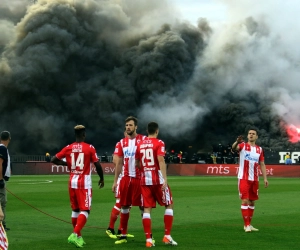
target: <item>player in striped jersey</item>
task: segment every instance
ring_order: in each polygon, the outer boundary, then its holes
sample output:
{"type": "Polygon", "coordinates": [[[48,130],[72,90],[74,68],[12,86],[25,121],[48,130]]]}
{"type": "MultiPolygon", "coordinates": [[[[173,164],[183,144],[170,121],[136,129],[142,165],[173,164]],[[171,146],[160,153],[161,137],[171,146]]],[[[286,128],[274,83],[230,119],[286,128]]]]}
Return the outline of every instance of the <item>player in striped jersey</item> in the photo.
{"type": "Polygon", "coordinates": [[[69,185],[69,191],[72,214],[73,233],[68,238],[68,242],[82,248],[85,243],[81,235],[81,231],[86,223],[91,208],[92,192],[92,181],[91,177],[92,169],[92,163],[93,163],[100,178],[98,184],[100,188],[104,187],[104,182],[103,171],[98,158],[95,148],[90,144],[84,142],[86,135],[84,125],[78,125],[73,129],[75,130],[76,142],[66,146],[50,160],[55,164],[68,166],[70,172],[69,185]],[[66,161],[62,161],[65,157],[66,161]]]}
{"type": "MultiPolygon", "coordinates": [[[[115,224],[115,223],[120,213],[121,209],[119,193],[119,184],[122,177],[122,174],[120,174],[117,181],[117,186],[114,193],[115,195],[116,201],[111,211],[110,218],[110,220],[108,228],[106,229],[106,233],[109,237],[113,239],[117,239],[117,237],[121,237],[121,222],[119,225],[118,231],[116,235],[114,228],[115,224]]],[[[116,163],[118,158],[116,154],[114,153],[112,163],[113,161],[114,166],[116,166],[116,163]]],[[[119,148],[120,141],[116,143],[115,150],[119,148]]],[[[134,235],[130,234],[127,233],[127,237],[134,237],[134,235]]],[[[124,138],[127,137],[126,129],[125,128],[124,134],[124,138]]]]}
{"type": "Polygon", "coordinates": [[[156,138],[158,137],[159,129],[157,122],[150,122],[147,127],[148,137],[144,139],[138,144],[136,152],[136,166],[141,169],[141,180],[142,202],[142,206],[144,207],[143,220],[143,225],[146,238],[146,247],[151,247],[155,245],[152,238],[151,219],[151,209],[156,207],[156,202],[161,206],[165,206],[164,222],[165,226],[165,234],[163,238],[163,242],[174,246],[178,244],[170,237],[173,221],[173,202],[171,190],[167,182],[166,167],[164,158],[165,154],[165,145],[163,141],[156,138]]]}
{"type": "Polygon", "coordinates": [[[242,202],[241,207],[242,216],[244,221],[244,228],[245,232],[260,231],[251,225],[251,221],[253,216],[255,205],[255,201],[258,200],[259,180],[259,168],[260,166],[264,180],[264,184],[267,188],[268,183],[266,171],[266,167],[264,161],[264,154],[263,150],[260,146],[256,145],[256,141],[258,138],[258,133],[256,129],[250,129],[247,136],[248,142],[244,142],[242,136],[238,136],[237,140],[232,144],[232,149],[239,151],[239,162],[238,181],[239,195],[242,202]]]}
{"type": "Polygon", "coordinates": [[[127,232],[129,216],[130,206],[139,206],[142,212],[141,201],[140,174],[139,170],[135,165],[135,160],[136,146],[138,142],[142,140],[145,136],[140,135],[136,133],[138,120],[134,116],[129,116],[125,121],[125,127],[127,135],[126,137],[120,140],[120,142],[115,150],[114,155],[116,156],[116,160],[115,175],[114,182],[112,187],[112,191],[115,192],[117,187],[119,187],[119,190],[121,209],[120,221],[121,225],[121,235],[120,239],[115,242],[115,244],[121,244],[127,242],[127,232]],[[120,174],[122,174],[122,177],[118,185],[118,179],[120,174]]]}
{"type": "Polygon", "coordinates": [[[4,218],[4,214],[1,207],[1,203],[0,205],[0,250],[7,250],[8,248],[8,239],[7,237],[6,232],[2,223],[4,218]]]}

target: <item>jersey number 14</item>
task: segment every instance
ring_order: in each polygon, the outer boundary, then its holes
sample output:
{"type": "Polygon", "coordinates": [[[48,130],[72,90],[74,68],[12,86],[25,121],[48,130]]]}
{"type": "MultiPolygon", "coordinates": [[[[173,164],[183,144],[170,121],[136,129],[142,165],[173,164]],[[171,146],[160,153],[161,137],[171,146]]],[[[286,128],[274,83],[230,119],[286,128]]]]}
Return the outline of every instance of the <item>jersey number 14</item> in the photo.
{"type": "Polygon", "coordinates": [[[77,159],[75,159],[75,154],[73,153],[70,154],[71,158],[71,169],[76,169],[76,167],[78,167],[82,170],[84,166],[84,153],[79,153],[77,157],[77,159]]]}

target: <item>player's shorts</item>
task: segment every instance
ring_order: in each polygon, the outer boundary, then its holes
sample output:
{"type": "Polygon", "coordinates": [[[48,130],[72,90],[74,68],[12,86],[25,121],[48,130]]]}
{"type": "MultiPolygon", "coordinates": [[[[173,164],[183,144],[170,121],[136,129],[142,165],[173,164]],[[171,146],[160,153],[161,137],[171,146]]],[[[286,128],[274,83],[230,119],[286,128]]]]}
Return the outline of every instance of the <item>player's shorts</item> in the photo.
{"type": "Polygon", "coordinates": [[[160,185],[143,185],[141,186],[142,194],[142,206],[145,207],[150,207],[155,208],[156,206],[156,202],[161,206],[166,206],[172,204],[173,204],[172,194],[169,186],[167,186],[165,190],[161,190],[162,184],[158,184],[160,185]]]}
{"type": "Polygon", "coordinates": [[[258,195],[259,187],[259,182],[257,181],[252,181],[243,179],[239,179],[238,184],[239,195],[241,199],[257,200],[259,199],[258,195]]]}
{"type": "Polygon", "coordinates": [[[115,197],[116,199],[120,198],[119,187],[120,181],[122,177],[120,174],[117,181],[117,185],[115,191],[115,197]]]}
{"type": "Polygon", "coordinates": [[[140,180],[141,179],[128,176],[123,176],[120,181],[119,186],[120,202],[121,206],[131,206],[129,205],[136,206],[141,206],[141,189],[140,180]]]}
{"type": "Polygon", "coordinates": [[[71,206],[72,210],[75,210],[79,209],[80,211],[89,210],[91,209],[92,194],[92,190],[91,188],[87,189],[79,189],[69,188],[69,193],[71,206]]]}

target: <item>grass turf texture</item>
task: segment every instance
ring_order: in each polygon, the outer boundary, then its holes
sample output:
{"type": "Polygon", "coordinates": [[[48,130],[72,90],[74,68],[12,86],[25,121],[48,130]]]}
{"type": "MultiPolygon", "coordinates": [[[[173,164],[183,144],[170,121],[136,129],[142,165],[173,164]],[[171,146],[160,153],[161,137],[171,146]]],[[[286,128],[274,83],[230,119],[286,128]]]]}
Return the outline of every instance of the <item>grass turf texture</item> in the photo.
{"type": "MultiPolygon", "coordinates": [[[[177,249],[286,249],[299,249],[300,237],[299,223],[300,219],[299,198],[300,179],[288,178],[269,178],[270,186],[266,189],[262,187],[261,180],[260,198],[257,202],[252,224],[261,230],[258,232],[244,233],[237,188],[237,179],[233,177],[177,177],[169,176],[169,184],[173,192],[174,204],[174,221],[172,233],[174,240],[178,242],[177,249]]],[[[7,226],[11,228],[8,234],[10,250],[16,250],[29,249],[33,250],[76,249],[75,245],[67,244],[67,238],[72,233],[71,216],[67,187],[68,175],[36,175],[34,176],[13,176],[8,183],[7,226]]],[[[115,201],[111,188],[113,180],[112,176],[106,176],[104,189],[98,190],[97,185],[97,177],[93,176],[93,192],[92,209],[86,225],[82,232],[83,237],[87,244],[83,247],[90,250],[107,249],[145,249],[145,242],[140,213],[137,207],[132,207],[129,223],[129,233],[134,234],[135,238],[129,239],[126,244],[118,245],[104,233],[108,225],[111,209],[115,201]]],[[[156,240],[155,248],[164,249],[171,248],[161,242],[164,232],[163,220],[164,208],[159,206],[152,210],[152,219],[153,235],[156,240]]],[[[120,224],[118,219],[115,228],[120,224]]]]}

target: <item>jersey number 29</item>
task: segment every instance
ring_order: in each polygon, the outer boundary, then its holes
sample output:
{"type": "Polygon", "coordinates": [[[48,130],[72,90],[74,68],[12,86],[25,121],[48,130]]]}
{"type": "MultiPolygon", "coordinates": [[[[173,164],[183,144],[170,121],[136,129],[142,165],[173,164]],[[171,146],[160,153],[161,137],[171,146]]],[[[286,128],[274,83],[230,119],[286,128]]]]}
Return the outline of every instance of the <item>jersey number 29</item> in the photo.
{"type": "Polygon", "coordinates": [[[142,160],[142,165],[145,166],[146,166],[145,159],[147,159],[147,165],[149,166],[153,166],[154,164],[153,150],[152,148],[148,148],[146,149],[142,149],[139,151],[143,154],[142,158],[141,162],[142,160]]]}

